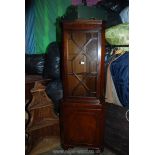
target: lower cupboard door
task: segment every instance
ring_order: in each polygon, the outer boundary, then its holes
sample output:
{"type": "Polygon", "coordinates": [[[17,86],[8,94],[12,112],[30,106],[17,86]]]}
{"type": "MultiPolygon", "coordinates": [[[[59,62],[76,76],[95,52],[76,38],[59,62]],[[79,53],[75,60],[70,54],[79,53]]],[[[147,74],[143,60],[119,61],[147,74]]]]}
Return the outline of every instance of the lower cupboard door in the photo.
{"type": "Polygon", "coordinates": [[[88,109],[90,110],[80,110],[76,111],[72,110],[66,110],[66,112],[64,112],[64,122],[63,126],[64,130],[64,142],[69,145],[94,145],[97,147],[103,143],[103,134],[104,130],[103,125],[104,124],[103,119],[103,111],[101,110],[92,110],[88,109]]]}

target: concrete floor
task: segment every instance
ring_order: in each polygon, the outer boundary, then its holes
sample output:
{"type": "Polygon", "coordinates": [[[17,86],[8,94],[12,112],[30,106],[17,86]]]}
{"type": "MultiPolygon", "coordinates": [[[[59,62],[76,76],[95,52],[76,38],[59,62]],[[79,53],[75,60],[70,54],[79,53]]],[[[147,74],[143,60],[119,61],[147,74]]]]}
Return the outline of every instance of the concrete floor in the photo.
{"type": "MultiPolygon", "coordinates": [[[[60,147],[58,148],[53,150],[40,154],[41,155],[62,155],[60,154],[65,155],[94,155],[94,151],[90,150],[88,152],[88,149],[78,148],[70,149],[66,151],[65,151],[60,147]]],[[[100,153],[100,155],[116,155],[116,154],[106,148],[105,147],[104,152],[100,153]]]]}
{"type": "MultiPolygon", "coordinates": [[[[67,150],[64,151],[61,147],[60,144],[60,139],[57,137],[48,137],[50,138],[46,138],[39,142],[36,146],[36,147],[33,148],[29,154],[30,155],[93,155],[94,153],[94,151],[93,150],[89,150],[86,148],[71,148],[67,150]]],[[[110,150],[106,148],[104,148],[104,151],[99,155],[116,155],[115,153],[110,150]]]]}

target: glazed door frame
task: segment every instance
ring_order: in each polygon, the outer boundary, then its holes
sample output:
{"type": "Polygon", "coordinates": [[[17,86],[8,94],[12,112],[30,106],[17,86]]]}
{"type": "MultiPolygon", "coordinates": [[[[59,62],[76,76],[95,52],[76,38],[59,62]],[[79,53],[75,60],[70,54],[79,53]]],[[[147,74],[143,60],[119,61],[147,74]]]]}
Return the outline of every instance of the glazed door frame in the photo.
{"type": "Polygon", "coordinates": [[[104,40],[105,39],[104,32],[104,27],[101,27],[102,23],[103,22],[99,20],[98,22],[93,22],[93,20],[88,20],[88,22],[86,22],[83,24],[82,25],[80,20],[80,25],[78,21],[76,22],[63,22],[63,60],[63,77],[64,95],[64,99],[70,98],[79,99],[84,98],[89,100],[89,99],[93,100],[92,99],[96,100],[97,99],[103,99],[104,93],[104,89],[102,88],[105,88],[104,83],[104,56],[105,50],[104,52],[105,47],[104,40]],[[67,66],[68,60],[68,43],[69,33],[70,31],[75,32],[81,31],[88,32],[97,32],[98,34],[98,43],[97,41],[98,47],[98,53],[97,51],[98,57],[98,68],[97,72],[96,91],[96,95],[95,97],[91,97],[85,96],[87,97],[79,96],[72,96],[74,97],[69,96],[68,81],[68,64],[67,66]]]}

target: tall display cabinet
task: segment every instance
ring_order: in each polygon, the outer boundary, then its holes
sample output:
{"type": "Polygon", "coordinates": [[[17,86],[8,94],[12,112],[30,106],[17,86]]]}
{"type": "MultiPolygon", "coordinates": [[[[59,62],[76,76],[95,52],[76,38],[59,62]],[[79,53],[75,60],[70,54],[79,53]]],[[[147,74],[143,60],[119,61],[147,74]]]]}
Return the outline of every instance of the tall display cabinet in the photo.
{"type": "Polygon", "coordinates": [[[86,147],[89,149],[98,149],[102,151],[104,147],[104,133],[105,111],[104,91],[105,85],[104,66],[105,44],[105,36],[104,32],[105,28],[102,20],[75,20],[71,21],[63,21],[62,28],[63,26],[63,47],[62,58],[63,60],[62,65],[63,73],[62,75],[63,79],[64,95],[63,99],[61,103],[60,112],[60,120],[61,140],[62,148],[66,149],[79,146],[82,147],[86,147]]]}

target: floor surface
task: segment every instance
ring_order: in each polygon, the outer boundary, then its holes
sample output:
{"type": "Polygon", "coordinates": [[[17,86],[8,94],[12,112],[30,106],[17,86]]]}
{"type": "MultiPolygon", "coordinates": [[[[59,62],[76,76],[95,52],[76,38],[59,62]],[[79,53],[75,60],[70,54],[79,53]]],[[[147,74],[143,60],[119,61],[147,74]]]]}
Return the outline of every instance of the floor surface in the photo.
{"type": "MultiPolygon", "coordinates": [[[[70,150],[65,151],[60,147],[58,148],[53,150],[40,154],[41,155],[62,155],[60,154],[65,155],[94,155],[94,151],[86,149],[80,148],[68,149],[70,150]]],[[[116,154],[106,148],[105,147],[104,152],[100,153],[100,155],[116,155],[116,154]]]]}
{"type": "MultiPolygon", "coordinates": [[[[51,137],[53,138],[48,138],[44,139],[40,142],[38,144],[31,152],[29,155],[94,155],[94,151],[93,150],[89,150],[86,148],[72,148],[65,151],[61,148],[60,143],[60,141],[58,137],[51,137]]],[[[115,153],[110,150],[106,148],[104,148],[104,151],[99,155],[116,155],[115,153]]]]}

